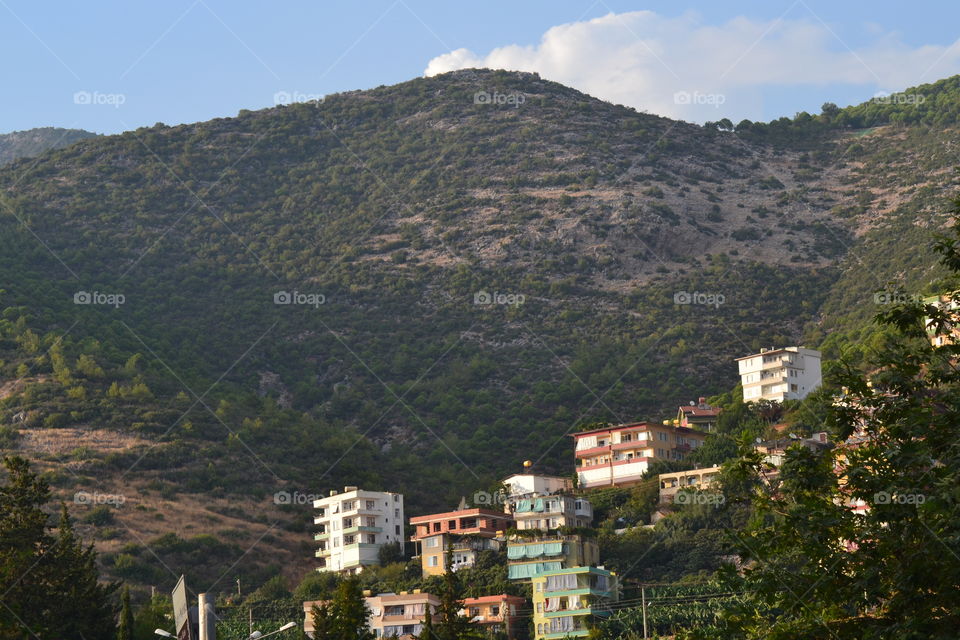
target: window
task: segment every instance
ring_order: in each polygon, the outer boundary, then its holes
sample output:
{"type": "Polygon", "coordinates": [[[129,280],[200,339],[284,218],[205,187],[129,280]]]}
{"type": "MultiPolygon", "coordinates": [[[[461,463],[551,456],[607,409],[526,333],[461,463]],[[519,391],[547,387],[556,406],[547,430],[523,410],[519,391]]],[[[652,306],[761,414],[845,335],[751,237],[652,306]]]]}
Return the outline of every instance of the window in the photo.
{"type": "Polygon", "coordinates": [[[500,614],[500,607],[496,605],[492,605],[494,606],[491,606],[491,615],[494,616],[499,616],[500,614]]]}
{"type": "Polygon", "coordinates": [[[400,527],[399,525],[395,525],[395,532],[398,536],[401,534],[400,527]]]}
{"type": "Polygon", "coordinates": [[[428,566],[433,567],[437,567],[438,565],[438,556],[429,556],[428,559],[428,566]]]}
{"type": "Polygon", "coordinates": [[[394,494],[393,497],[394,502],[399,502],[399,495],[394,494]]]}
{"type": "Polygon", "coordinates": [[[426,547],[431,548],[436,548],[439,544],[439,537],[435,536],[426,539],[426,547]]]}
{"type": "Polygon", "coordinates": [[[366,500],[365,503],[365,507],[367,510],[371,510],[375,508],[375,501],[371,500],[366,500]]]}
{"type": "Polygon", "coordinates": [[[537,602],[536,605],[536,609],[537,613],[542,613],[542,604],[541,602],[537,602]]]}
{"type": "Polygon", "coordinates": [[[375,534],[367,534],[366,539],[367,544],[375,544],[376,542],[376,538],[375,534]]]}

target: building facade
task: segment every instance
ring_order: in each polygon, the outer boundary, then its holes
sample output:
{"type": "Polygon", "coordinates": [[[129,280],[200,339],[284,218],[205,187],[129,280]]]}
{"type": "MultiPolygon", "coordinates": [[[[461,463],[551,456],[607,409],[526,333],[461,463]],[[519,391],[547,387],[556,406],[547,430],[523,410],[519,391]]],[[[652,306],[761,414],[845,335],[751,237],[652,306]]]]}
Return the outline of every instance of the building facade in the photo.
{"type": "Polygon", "coordinates": [[[578,534],[562,535],[557,534],[532,537],[514,536],[507,542],[508,578],[512,580],[527,582],[540,573],[560,570],[574,567],[595,565],[599,563],[599,546],[594,538],[578,534]]]}
{"type": "MultiPolygon", "coordinates": [[[[952,322],[941,328],[933,325],[931,318],[925,317],[924,322],[931,345],[935,347],[940,347],[955,344],[960,336],[960,327],[952,322]]],[[[951,314],[952,319],[956,319],[960,306],[953,298],[956,293],[934,295],[923,299],[924,305],[936,305],[940,310],[951,314]]]]}
{"type": "Polygon", "coordinates": [[[689,405],[679,407],[676,419],[678,426],[693,428],[708,432],[716,430],[717,420],[722,409],[710,406],[707,402],[705,397],[699,397],[697,402],[691,401],[689,405]]]}
{"type": "Polygon", "coordinates": [[[802,399],[821,385],[821,355],[819,351],[802,347],[789,347],[780,349],[761,349],[760,353],[735,359],[738,365],[743,391],[744,402],[755,402],[762,399],[779,402],[802,399]]]}
{"type": "Polygon", "coordinates": [[[601,568],[591,567],[575,567],[556,571],[541,573],[533,578],[534,627],[536,640],[551,640],[572,637],[585,637],[589,635],[590,626],[613,613],[612,604],[619,600],[619,586],[616,574],[601,568]]]}
{"type": "MultiPolygon", "coordinates": [[[[398,638],[402,640],[411,640],[422,633],[424,619],[427,609],[433,615],[440,604],[440,599],[433,595],[415,590],[411,592],[389,593],[363,597],[368,611],[368,624],[377,638],[398,638]]],[[[304,633],[310,637],[314,637],[314,629],[312,613],[314,605],[322,605],[324,601],[306,601],[303,605],[305,615],[304,624],[304,633]]]]}
{"type": "Polygon", "coordinates": [[[543,496],[573,490],[573,484],[572,479],[568,477],[551,476],[531,474],[515,474],[503,480],[502,484],[506,486],[508,500],[536,495],[543,496]]]}
{"type": "Polygon", "coordinates": [[[451,570],[473,566],[478,553],[488,549],[499,550],[504,533],[514,526],[514,519],[509,513],[485,508],[465,508],[459,510],[410,518],[410,524],[416,529],[411,539],[418,545],[423,576],[438,575],[445,572],[448,560],[448,552],[453,551],[449,559],[451,570]]]}
{"type": "Polygon", "coordinates": [[[535,494],[531,497],[517,499],[509,504],[516,522],[516,528],[520,530],[539,530],[546,531],[555,530],[562,527],[580,528],[593,526],[593,509],[591,503],[585,498],[563,495],[539,496],[535,494]]]}
{"type": "Polygon", "coordinates": [[[620,487],[631,486],[640,482],[651,461],[656,459],[671,460],[683,460],[689,452],[701,446],[706,437],[704,432],[686,427],[640,422],[572,434],[575,440],[575,453],[579,486],[585,489],[616,486],[620,487]]]}
{"type": "Polygon", "coordinates": [[[522,597],[502,594],[473,598],[464,598],[464,607],[460,614],[469,617],[472,623],[479,626],[485,630],[489,636],[498,635],[504,635],[510,640],[517,638],[522,632],[522,627],[525,623],[520,613],[527,601],[522,597]]]}
{"type": "Polygon", "coordinates": [[[397,493],[360,490],[356,487],[347,486],[342,493],[331,491],[328,497],[315,500],[313,505],[317,512],[314,521],[316,528],[314,538],[319,547],[315,554],[319,562],[318,571],[358,572],[365,566],[379,565],[379,549],[386,544],[399,544],[402,551],[404,539],[403,533],[404,515],[403,495],[397,493]]]}
{"type": "Polygon", "coordinates": [[[659,502],[671,503],[679,490],[686,489],[704,490],[714,485],[720,470],[719,466],[662,474],[658,476],[660,484],[659,493],[659,502]]]}

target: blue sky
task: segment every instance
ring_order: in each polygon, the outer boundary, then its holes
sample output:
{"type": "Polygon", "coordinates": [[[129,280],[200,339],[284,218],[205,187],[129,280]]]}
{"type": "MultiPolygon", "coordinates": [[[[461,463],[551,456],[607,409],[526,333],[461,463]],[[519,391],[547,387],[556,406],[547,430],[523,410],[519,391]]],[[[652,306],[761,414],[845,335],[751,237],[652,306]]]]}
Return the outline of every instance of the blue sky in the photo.
{"type": "Polygon", "coordinates": [[[801,110],[816,111],[827,99],[842,105],[866,100],[881,90],[891,91],[960,72],[960,4],[952,2],[777,1],[667,2],[528,0],[468,2],[444,0],[287,0],[275,3],[208,0],[169,0],[159,3],[0,0],[0,50],[5,100],[0,101],[0,132],[43,126],[79,127],[107,134],[160,122],[175,124],[235,115],[238,110],[271,107],[278,93],[304,97],[399,82],[431,72],[475,64],[527,69],[597,96],[648,111],[694,121],[728,118],[771,119],[801,110]]]}

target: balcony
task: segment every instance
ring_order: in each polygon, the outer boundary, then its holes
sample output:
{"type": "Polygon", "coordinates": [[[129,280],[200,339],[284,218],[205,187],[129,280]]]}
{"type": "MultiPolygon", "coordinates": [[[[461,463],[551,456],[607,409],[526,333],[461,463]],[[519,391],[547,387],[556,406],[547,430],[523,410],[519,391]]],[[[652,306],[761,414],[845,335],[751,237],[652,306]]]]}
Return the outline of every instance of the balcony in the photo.
{"type": "Polygon", "coordinates": [[[314,540],[316,541],[320,541],[328,539],[330,534],[325,532],[323,533],[318,533],[314,535],[314,540]]]}
{"type": "Polygon", "coordinates": [[[345,536],[359,533],[382,533],[382,528],[373,526],[365,526],[362,525],[358,526],[354,526],[343,530],[343,533],[345,536]]]}
{"type": "Polygon", "coordinates": [[[315,557],[320,558],[326,557],[331,555],[332,551],[331,549],[320,549],[315,552],[315,557]]]}

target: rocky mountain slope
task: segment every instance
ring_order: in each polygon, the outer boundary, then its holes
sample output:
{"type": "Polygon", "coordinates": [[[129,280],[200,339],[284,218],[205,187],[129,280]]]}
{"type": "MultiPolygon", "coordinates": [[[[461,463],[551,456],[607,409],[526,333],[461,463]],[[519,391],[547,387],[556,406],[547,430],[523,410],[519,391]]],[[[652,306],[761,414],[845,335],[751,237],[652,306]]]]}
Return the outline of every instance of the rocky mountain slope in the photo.
{"type": "Polygon", "coordinates": [[[31,158],[51,149],[60,149],[80,140],[93,137],[97,134],[82,130],[51,127],[45,127],[22,131],[0,134],[0,166],[21,158],[31,158]]]}
{"type": "Polygon", "coordinates": [[[730,389],[737,381],[732,359],[763,346],[804,343],[836,356],[847,344],[869,345],[868,323],[889,280],[917,290],[936,280],[929,235],[947,223],[943,205],[955,183],[957,78],[914,89],[929,97],[924,105],[870,104],[766,123],[698,127],[611,105],[533,75],[473,70],[177,127],[158,126],[80,142],[0,170],[0,274],[1,445],[34,456],[66,497],[78,489],[128,497],[96,526],[108,572],[150,585],[170,581],[150,553],[171,560],[206,548],[212,564],[234,559],[255,576],[268,564],[309,557],[307,500],[274,501],[276,491],[301,496],[348,484],[405,491],[410,512],[450,506],[531,458],[542,472],[572,473],[569,432],[583,422],[671,418],[678,404],[730,389]],[[244,552],[272,540],[271,558],[244,552]]]}

